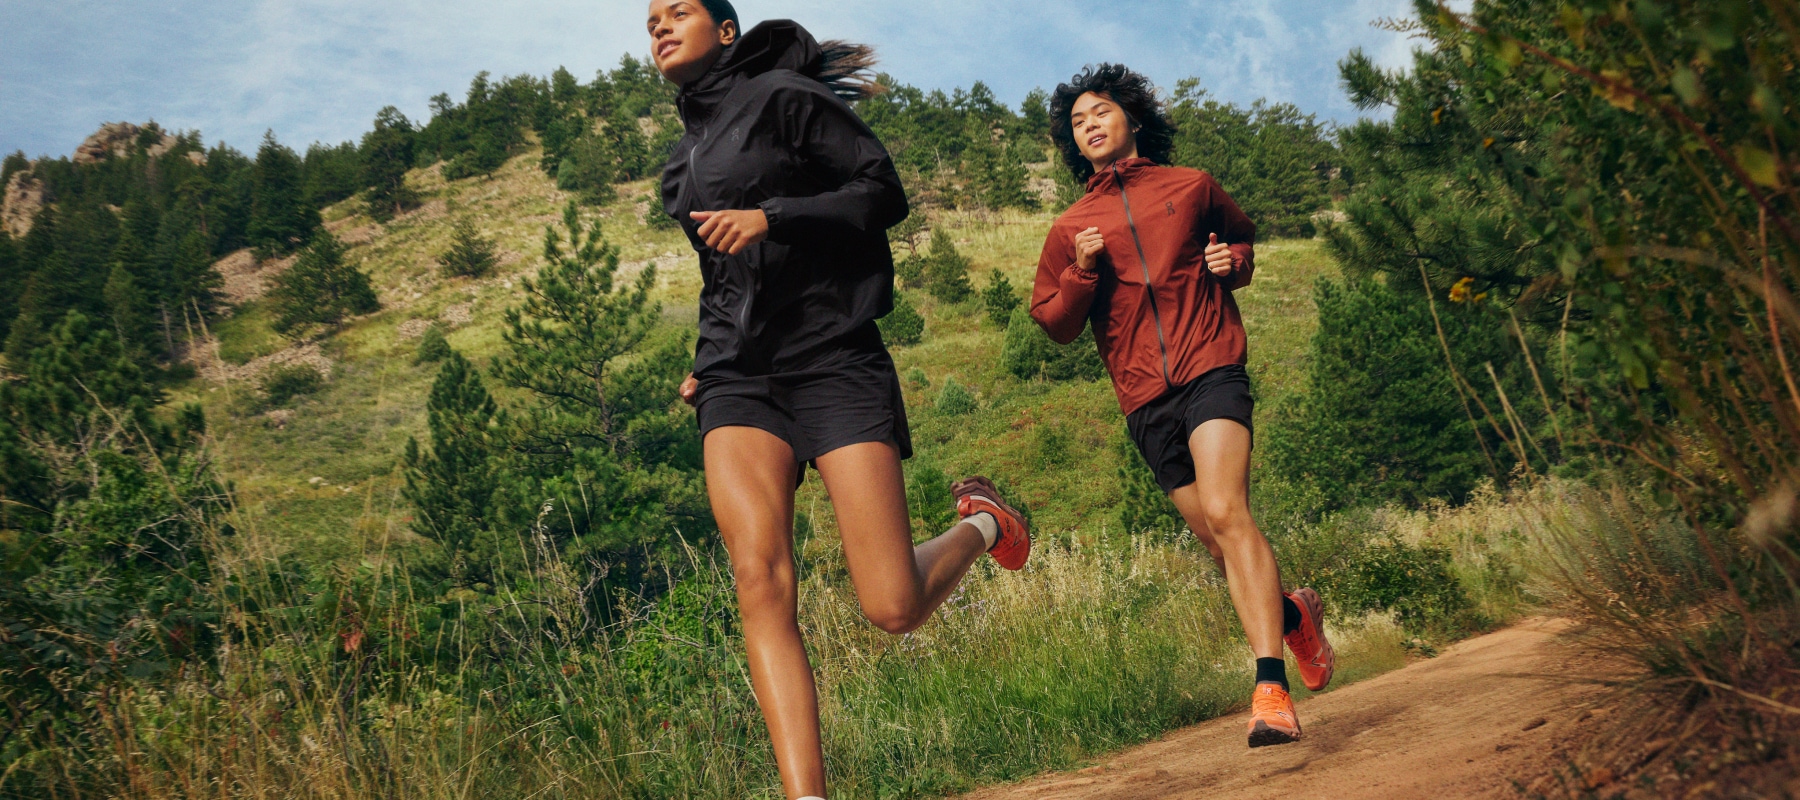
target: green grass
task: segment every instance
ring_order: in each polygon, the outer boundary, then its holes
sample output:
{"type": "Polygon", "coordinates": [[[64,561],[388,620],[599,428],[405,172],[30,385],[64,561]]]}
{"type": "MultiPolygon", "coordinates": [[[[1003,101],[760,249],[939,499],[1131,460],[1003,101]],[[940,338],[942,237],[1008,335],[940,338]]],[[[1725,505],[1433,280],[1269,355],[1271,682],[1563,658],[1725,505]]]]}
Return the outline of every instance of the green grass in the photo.
{"type": "MultiPolygon", "coordinates": [[[[1127,537],[1116,525],[1117,447],[1124,425],[1108,381],[1019,381],[998,364],[1002,335],[974,300],[951,304],[911,292],[928,324],[923,342],[893,351],[903,379],[917,457],[907,468],[990,474],[1030,511],[1042,542],[1029,569],[1015,575],[981,564],[933,623],[905,638],[887,637],[862,620],[847,581],[828,499],[814,478],[797,499],[815,534],[802,544],[802,618],[818,668],[830,766],[839,797],[929,796],[1067,766],[1241,706],[1250,661],[1222,582],[1205,554],[1182,532],[1127,537]],[[949,379],[970,389],[978,408],[962,415],[939,414],[934,402],[949,379]]],[[[639,609],[635,624],[571,646],[548,642],[539,602],[471,610],[460,593],[366,606],[397,634],[436,629],[450,661],[397,663],[367,675],[370,704],[343,716],[341,618],[290,630],[258,660],[233,661],[225,700],[187,686],[145,696],[146,714],[181,724],[144,726],[133,743],[168,781],[236,787],[240,797],[778,796],[772,763],[731,626],[729,577],[705,557],[690,584],[708,598],[701,618],[670,604],[639,609]],[[266,711],[287,721],[252,730],[243,721],[266,711]],[[717,622],[715,638],[692,633],[717,622]],[[444,614],[464,622],[437,628],[444,614]]],[[[502,350],[501,316],[540,261],[543,232],[567,201],[525,153],[491,177],[445,183],[433,169],[412,175],[425,206],[382,227],[342,203],[324,215],[380,291],[383,310],[351,321],[321,343],[332,369],[325,387],[276,417],[262,412],[252,376],[217,386],[199,378],[175,389],[173,400],[205,404],[220,468],[233,485],[242,523],[233,556],[250,565],[287,552],[353,581],[394,581],[395,555],[418,543],[400,493],[399,459],[409,437],[420,436],[435,365],[415,365],[416,331],[433,320],[445,324],[451,345],[483,364],[502,350]],[[436,264],[457,214],[471,215],[502,252],[496,273],[479,280],[442,277],[436,264]]],[[[1317,241],[1275,241],[1259,245],[1257,281],[1237,295],[1248,326],[1260,421],[1280,399],[1302,390],[1307,342],[1316,326],[1310,286],[1335,272],[1317,241]]],[[[670,326],[692,326],[700,278],[685,237],[640,225],[636,207],[652,186],[641,181],[596,214],[627,264],[660,259],[658,295],[670,326]]],[[[996,269],[1028,293],[1050,214],[931,212],[931,224],[949,229],[980,287],[996,269]]],[[[1340,620],[1340,684],[1404,664],[1403,634],[1391,619],[1340,620]]],[[[267,311],[257,302],[213,328],[228,363],[245,364],[290,346],[268,331],[267,311]]],[[[540,593],[565,578],[533,576],[540,593]]]]}
{"type": "Polygon", "coordinates": [[[273,330],[274,314],[265,302],[250,302],[210,327],[219,344],[218,355],[225,362],[235,365],[247,364],[255,359],[271,355],[289,347],[293,343],[273,330]]]}

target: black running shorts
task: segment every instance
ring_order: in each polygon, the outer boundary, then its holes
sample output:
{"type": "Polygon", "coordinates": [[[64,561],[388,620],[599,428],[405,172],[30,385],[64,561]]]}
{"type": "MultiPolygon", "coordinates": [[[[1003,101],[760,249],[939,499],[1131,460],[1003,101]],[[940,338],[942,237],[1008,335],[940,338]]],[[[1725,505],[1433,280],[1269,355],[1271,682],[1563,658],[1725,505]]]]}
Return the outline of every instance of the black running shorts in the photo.
{"type": "Polygon", "coordinates": [[[900,381],[890,356],[884,351],[851,354],[831,367],[750,377],[701,378],[696,397],[696,410],[702,438],[718,427],[743,426],[765,430],[791,445],[797,462],[804,464],[844,446],[869,442],[892,442],[905,460],[913,454],[900,381]]]}
{"type": "Polygon", "coordinates": [[[1172,389],[1127,416],[1128,432],[1155,475],[1158,484],[1166,494],[1196,481],[1196,472],[1189,444],[1191,433],[1204,423],[1216,419],[1233,419],[1253,431],[1253,407],[1248,374],[1243,366],[1234,364],[1214,369],[1187,383],[1172,389]]]}

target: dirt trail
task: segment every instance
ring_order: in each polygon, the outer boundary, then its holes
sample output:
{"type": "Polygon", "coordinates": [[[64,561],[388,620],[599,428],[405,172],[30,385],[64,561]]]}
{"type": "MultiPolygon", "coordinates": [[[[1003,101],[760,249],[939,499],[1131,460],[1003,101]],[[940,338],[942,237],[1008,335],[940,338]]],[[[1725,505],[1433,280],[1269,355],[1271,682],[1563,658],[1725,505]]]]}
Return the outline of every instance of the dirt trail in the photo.
{"type": "Polygon", "coordinates": [[[1589,710],[1601,697],[1599,688],[1570,678],[1599,677],[1600,659],[1590,650],[1558,639],[1570,626],[1561,620],[1535,619],[1455,645],[1436,658],[1302,701],[1297,708],[1306,734],[1300,743],[1252,750],[1246,748],[1244,722],[1235,715],[1178,731],[1159,741],[1110,756],[1098,766],[976,792],[965,800],[1084,800],[1088,798],[1371,798],[1516,797],[1518,784],[1528,785],[1561,764],[1558,752],[1581,736],[1583,723],[1604,711],[1589,710]]]}

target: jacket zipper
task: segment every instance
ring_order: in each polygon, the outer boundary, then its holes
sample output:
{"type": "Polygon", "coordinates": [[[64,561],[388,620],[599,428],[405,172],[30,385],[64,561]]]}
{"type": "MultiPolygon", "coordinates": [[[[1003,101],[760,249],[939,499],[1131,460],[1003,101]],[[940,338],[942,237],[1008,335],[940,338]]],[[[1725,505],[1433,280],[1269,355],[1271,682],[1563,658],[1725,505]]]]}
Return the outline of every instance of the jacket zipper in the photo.
{"type": "Polygon", "coordinates": [[[1165,336],[1162,329],[1159,309],[1154,292],[1154,288],[1140,236],[1132,214],[1124,180],[1115,162],[1111,168],[1119,187],[1128,225],[1138,254],[1148,297],[1157,333],[1161,359],[1162,371],[1166,387],[1172,388],[1173,384],[1169,366],[1169,355],[1165,336]]]}
{"type": "MultiPolygon", "coordinates": [[[[749,325],[755,290],[755,275],[750,275],[750,285],[746,287],[744,299],[738,312],[737,322],[741,337],[746,342],[749,337],[749,325]]],[[[705,126],[701,126],[687,155],[688,169],[687,181],[691,195],[698,200],[700,195],[698,188],[697,171],[695,155],[699,147],[705,140],[705,126]]],[[[730,259],[729,255],[723,258],[730,259]]]]}

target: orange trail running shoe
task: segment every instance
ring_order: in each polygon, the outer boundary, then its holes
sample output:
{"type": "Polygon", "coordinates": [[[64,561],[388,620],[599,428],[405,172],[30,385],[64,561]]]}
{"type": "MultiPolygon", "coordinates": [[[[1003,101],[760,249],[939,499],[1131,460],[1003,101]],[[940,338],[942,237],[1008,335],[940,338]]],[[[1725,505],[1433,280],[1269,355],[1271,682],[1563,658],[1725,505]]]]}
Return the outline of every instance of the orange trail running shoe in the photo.
{"type": "Polygon", "coordinates": [[[1295,656],[1303,683],[1309,690],[1320,691],[1329,684],[1335,667],[1335,652],[1323,632],[1322,603],[1317,593],[1312,588],[1301,588],[1287,595],[1300,610],[1301,620],[1298,628],[1284,637],[1289,648],[1295,656]]]}
{"type": "Polygon", "coordinates": [[[1291,697],[1278,683],[1258,683],[1253,696],[1252,714],[1248,727],[1248,745],[1252,748],[1296,742],[1301,736],[1301,730],[1291,697]]]}
{"type": "Polygon", "coordinates": [[[1002,501],[996,487],[989,479],[978,475],[960,481],[952,487],[958,513],[965,518],[983,512],[991,514],[998,523],[999,534],[989,552],[1002,567],[1009,570],[1020,570],[1028,559],[1031,547],[1031,536],[1022,514],[1002,501]]]}

